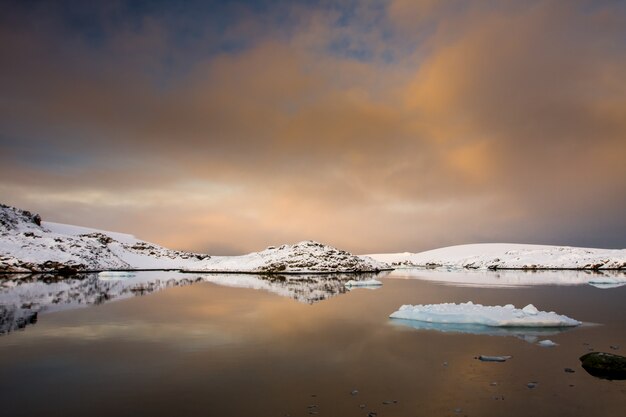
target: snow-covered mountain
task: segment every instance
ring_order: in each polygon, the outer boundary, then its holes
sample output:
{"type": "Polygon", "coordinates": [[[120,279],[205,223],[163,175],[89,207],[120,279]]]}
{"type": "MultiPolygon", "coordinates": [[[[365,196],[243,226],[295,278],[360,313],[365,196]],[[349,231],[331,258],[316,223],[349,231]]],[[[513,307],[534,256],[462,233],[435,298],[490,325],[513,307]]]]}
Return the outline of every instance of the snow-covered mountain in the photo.
{"type": "Polygon", "coordinates": [[[323,273],[374,272],[391,269],[388,265],[365,256],[359,256],[313,241],[305,241],[292,245],[283,245],[279,247],[270,247],[262,251],[240,256],[215,256],[195,264],[190,268],[184,269],[190,271],[273,273],[290,274],[323,273]]]}
{"type": "Polygon", "coordinates": [[[499,243],[488,244],[472,244],[447,247],[419,253],[413,253],[373,254],[368,256],[381,262],[385,262],[395,267],[452,268],[479,269],[527,269],[531,270],[548,269],[604,270],[615,269],[626,269],[626,249],[615,250],[607,249],[598,249],[557,246],[499,243]]]}
{"type": "Polygon", "coordinates": [[[295,244],[268,248],[262,251],[240,256],[213,256],[172,250],[140,240],[131,235],[42,221],[39,215],[5,205],[0,205],[0,272],[49,272],[74,273],[84,271],[123,270],[183,270],[193,272],[266,273],[292,274],[299,273],[335,273],[374,272],[391,268],[387,265],[367,257],[360,257],[317,242],[306,241],[295,244]]]}
{"type": "Polygon", "coordinates": [[[178,269],[191,266],[210,257],[208,255],[191,253],[167,249],[158,245],[140,240],[131,235],[42,221],[40,216],[27,211],[0,204],[0,272],[58,272],[73,273],[77,271],[97,270],[178,269]]]}

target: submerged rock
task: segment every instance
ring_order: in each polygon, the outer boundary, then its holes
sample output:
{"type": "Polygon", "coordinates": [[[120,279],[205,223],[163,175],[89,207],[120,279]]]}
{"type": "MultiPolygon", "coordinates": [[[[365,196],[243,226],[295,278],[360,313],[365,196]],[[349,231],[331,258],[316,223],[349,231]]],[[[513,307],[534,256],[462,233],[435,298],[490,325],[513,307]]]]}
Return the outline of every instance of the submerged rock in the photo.
{"type": "Polygon", "coordinates": [[[581,356],[580,359],[583,368],[590,374],[596,377],[611,380],[621,380],[626,379],[626,357],[609,353],[601,352],[592,352],[581,356]]]}

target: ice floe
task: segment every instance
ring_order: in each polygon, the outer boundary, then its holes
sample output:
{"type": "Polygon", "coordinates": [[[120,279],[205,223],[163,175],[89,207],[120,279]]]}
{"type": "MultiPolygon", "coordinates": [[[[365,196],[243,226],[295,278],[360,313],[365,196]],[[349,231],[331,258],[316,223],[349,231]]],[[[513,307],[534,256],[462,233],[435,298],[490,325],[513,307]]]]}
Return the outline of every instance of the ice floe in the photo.
{"type": "Polygon", "coordinates": [[[371,279],[367,280],[350,280],[344,285],[347,287],[377,287],[382,286],[382,282],[374,279],[371,279]]]}
{"type": "Polygon", "coordinates": [[[485,306],[471,302],[458,304],[450,303],[423,305],[404,305],[398,310],[391,314],[389,318],[419,321],[429,323],[454,324],[468,324],[492,327],[538,327],[542,328],[578,326],[582,323],[569,317],[552,312],[540,311],[531,304],[519,309],[510,304],[503,306],[485,306]]]}

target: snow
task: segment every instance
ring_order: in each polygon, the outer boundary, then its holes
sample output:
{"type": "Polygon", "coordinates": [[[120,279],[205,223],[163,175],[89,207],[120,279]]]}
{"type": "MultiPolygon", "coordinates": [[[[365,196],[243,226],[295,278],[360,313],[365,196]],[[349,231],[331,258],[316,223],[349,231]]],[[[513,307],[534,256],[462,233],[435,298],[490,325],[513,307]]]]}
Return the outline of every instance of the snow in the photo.
{"type": "Polygon", "coordinates": [[[387,265],[366,257],[362,257],[313,241],[305,241],[292,245],[284,245],[240,256],[227,256],[211,257],[207,255],[172,250],[136,238],[128,234],[50,222],[42,222],[39,216],[26,211],[0,204],[0,272],[64,272],[116,270],[184,270],[188,272],[220,272],[237,273],[296,274],[309,273],[314,274],[372,272],[392,269],[387,265]]]}
{"type": "Polygon", "coordinates": [[[591,269],[595,270],[618,269],[626,269],[626,249],[601,249],[540,245],[501,243],[485,243],[453,246],[417,253],[372,254],[368,256],[378,261],[387,263],[399,267],[414,267],[437,268],[441,267],[475,269],[591,269]]]}
{"type": "Polygon", "coordinates": [[[568,317],[551,312],[538,311],[531,303],[522,309],[518,309],[510,304],[503,306],[484,306],[480,304],[475,304],[471,302],[458,304],[450,303],[423,305],[404,305],[398,310],[390,315],[390,318],[421,321],[431,323],[456,324],[472,324],[496,327],[562,327],[577,326],[583,323],[568,317]]]}
{"type": "Polygon", "coordinates": [[[500,270],[444,268],[401,268],[391,272],[387,277],[397,279],[417,279],[436,282],[448,285],[471,287],[523,287],[539,285],[575,285],[607,283],[616,286],[626,284],[626,271],[606,270],[599,271],[583,270],[500,270]]]}
{"type": "Polygon", "coordinates": [[[141,241],[132,235],[123,233],[107,231],[79,226],[58,223],[42,221],[42,227],[52,232],[63,235],[73,236],[77,236],[94,233],[102,233],[114,239],[119,242],[129,244],[134,244],[141,241]]]}
{"type": "Polygon", "coordinates": [[[344,284],[348,287],[373,287],[382,286],[382,282],[379,281],[374,279],[370,279],[368,280],[350,280],[344,284]]]}
{"type": "Polygon", "coordinates": [[[283,245],[277,248],[271,247],[261,251],[239,256],[215,256],[196,264],[192,267],[184,269],[191,272],[217,272],[242,273],[240,272],[293,274],[312,273],[374,272],[391,269],[388,265],[376,261],[367,257],[360,257],[324,244],[313,241],[304,241],[291,245],[283,245]]]}
{"type": "Polygon", "coordinates": [[[146,269],[150,270],[179,269],[183,267],[191,267],[202,259],[207,259],[208,255],[171,250],[154,244],[137,239],[131,235],[57,223],[41,222],[38,216],[26,211],[7,206],[0,205],[0,272],[53,272],[61,270],[83,271],[88,270],[129,270],[146,269]]]}

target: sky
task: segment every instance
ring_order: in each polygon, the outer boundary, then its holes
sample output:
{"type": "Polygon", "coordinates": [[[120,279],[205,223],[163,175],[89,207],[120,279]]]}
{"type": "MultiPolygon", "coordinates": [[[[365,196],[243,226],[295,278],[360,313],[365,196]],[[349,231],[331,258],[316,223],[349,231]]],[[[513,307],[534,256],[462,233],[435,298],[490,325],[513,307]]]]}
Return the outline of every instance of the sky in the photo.
{"type": "Polygon", "coordinates": [[[310,238],[357,253],[416,251],[457,244],[487,242],[512,242],[616,248],[626,247],[626,2],[614,0],[442,1],[429,0],[329,1],[4,1],[0,10],[0,202],[40,213],[47,220],[125,232],[168,247],[214,254],[238,254],[310,238]]]}

